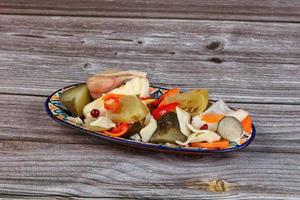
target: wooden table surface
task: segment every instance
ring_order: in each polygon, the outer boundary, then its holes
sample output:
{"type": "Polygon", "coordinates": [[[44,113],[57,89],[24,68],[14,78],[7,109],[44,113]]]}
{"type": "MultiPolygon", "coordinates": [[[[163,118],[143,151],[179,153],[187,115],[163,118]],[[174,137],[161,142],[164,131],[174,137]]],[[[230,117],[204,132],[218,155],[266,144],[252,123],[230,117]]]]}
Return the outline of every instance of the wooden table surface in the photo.
{"type": "Polygon", "coordinates": [[[154,1],[131,0],[118,1],[112,0],[55,0],[49,1],[27,0],[0,0],[0,192],[1,198],[86,199],[96,198],[105,199],[265,199],[300,199],[300,19],[300,0],[247,0],[243,1],[229,0],[178,0],[154,1]],[[251,112],[257,128],[257,137],[249,147],[240,151],[225,154],[200,156],[182,156],[143,151],[111,144],[94,137],[82,134],[53,122],[46,114],[43,104],[47,96],[55,90],[68,85],[84,81],[94,73],[111,67],[125,69],[134,69],[148,72],[151,81],[154,85],[171,87],[178,86],[186,89],[202,87],[208,88],[212,99],[223,99],[233,106],[247,109],[251,112]]]}

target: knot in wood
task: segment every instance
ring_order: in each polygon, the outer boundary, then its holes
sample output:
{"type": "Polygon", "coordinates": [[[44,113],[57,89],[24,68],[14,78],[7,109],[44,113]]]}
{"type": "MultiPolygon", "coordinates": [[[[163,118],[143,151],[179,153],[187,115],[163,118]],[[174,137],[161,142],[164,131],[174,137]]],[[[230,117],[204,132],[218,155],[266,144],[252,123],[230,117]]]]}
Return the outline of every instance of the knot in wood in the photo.
{"type": "Polygon", "coordinates": [[[230,184],[225,181],[222,179],[217,179],[219,180],[214,180],[209,182],[209,190],[213,192],[226,192],[230,190],[230,184]]]}
{"type": "Polygon", "coordinates": [[[223,60],[219,58],[214,57],[210,59],[209,60],[209,61],[219,64],[223,62],[223,60]]]}
{"type": "Polygon", "coordinates": [[[85,63],[82,67],[83,70],[87,70],[87,69],[91,68],[91,64],[89,63],[85,63]]]}
{"type": "Polygon", "coordinates": [[[207,49],[215,51],[221,51],[223,48],[223,44],[219,41],[214,40],[214,41],[209,42],[207,45],[207,49]]]}

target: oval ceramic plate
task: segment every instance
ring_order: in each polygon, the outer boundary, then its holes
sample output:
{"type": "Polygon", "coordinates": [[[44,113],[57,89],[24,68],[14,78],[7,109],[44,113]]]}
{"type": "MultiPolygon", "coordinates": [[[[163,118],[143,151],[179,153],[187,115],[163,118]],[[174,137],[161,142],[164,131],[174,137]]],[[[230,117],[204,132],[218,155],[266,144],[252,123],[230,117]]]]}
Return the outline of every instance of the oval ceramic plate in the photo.
{"type": "MultiPolygon", "coordinates": [[[[250,144],[253,140],[256,134],[255,126],[252,124],[253,131],[251,135],[245,136],[241,139],[241,144],[233,143],[235,142],[230,143],[230,148],[219,150],[210,150],[197,148],[175,147],[157,144],[149,143],[142,142],[129,139],[119,138],[108,136],[98,132],[94,132],[89,130],[84,126],[76,121],[68,110],[66,110],[60,101],[59,98],[63,91],[65,91],[77,85],[79,85],[75,84],[56,91],[48,97],[45,103],[46,110],[50,117],[56,121],[64,125],[72,128],[81,132],[93,135],[102,139],[123,145],[125,145],[137,148],[153,150],[172,153],[189,154],[197,155],[205,153],[221,153],[233,151],[244,148],[250,144]]],[[[159,98],[167,89],[159,87],[151,87],[150,90],[151,96],[154,98],[159,98]]]]}

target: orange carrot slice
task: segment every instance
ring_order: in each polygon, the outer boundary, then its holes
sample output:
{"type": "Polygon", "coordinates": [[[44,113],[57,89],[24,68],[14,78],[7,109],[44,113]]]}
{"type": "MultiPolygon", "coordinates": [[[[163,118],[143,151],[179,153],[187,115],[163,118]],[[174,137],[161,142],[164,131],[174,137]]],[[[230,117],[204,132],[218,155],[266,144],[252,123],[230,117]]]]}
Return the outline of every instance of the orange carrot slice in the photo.
{"type": "Polygon", "coordinates": [[[205,122],[210,123],[216,123],[220,121],[220,120],[224,118],[224,115],[222,114],[208,113],[203,115],[202,114],[202,118],[205,122]]]}
{"type": "Polygon", "coordinates": [[[166,97],[173,96],[174,96],[180,93],[180,88],[173,88],[169,90],[160,98],[161,101],[158,107],[169,103],[167,101],[166,98],[166,97]]]}
{"type": "Polygon", "coordinates": [[[250,116],[250,115],[246,117],[242,122],[242,127],[245,132],[250,133],[252,132],[252,120],[250,116]]]}
{"type": "Polygon", "coordinates": [[[207,148],[211,149],[211,148],[215,149],[216,148],[221,149],[225,149],[230,147],[229,142],[228,140],[223,140],[219,141],[210,143],[206,142],[197,142],[191,143],[191,147],[196,147],[207,148]]]}

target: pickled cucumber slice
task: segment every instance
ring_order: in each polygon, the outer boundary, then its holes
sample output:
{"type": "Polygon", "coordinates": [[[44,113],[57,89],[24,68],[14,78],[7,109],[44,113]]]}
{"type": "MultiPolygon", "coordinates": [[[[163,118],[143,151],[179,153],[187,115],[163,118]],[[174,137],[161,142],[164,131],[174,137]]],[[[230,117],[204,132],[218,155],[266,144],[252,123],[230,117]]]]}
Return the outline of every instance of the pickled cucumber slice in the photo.
{"type": "Polygon", "coordinates": [[[179,103],[179,107],[188,112],[192,114],[192,116],[194,116],[203,112],[207,108],[208,104],[208,90],[204,89],[195,89],[197,90],[193,90],[183,93],[181,93],[177,95],[166,97],[166,102],[169,103],[175,103],[175,102],[179,103]]]}
{"type": "Polygon", "coordinates": [[[122,137],[127,138],[129,138],[135,134],[140,133],[140,132],[143,127],[143,123],[140,121],[136,121],[138,122],[133,123],[127,131],[122,137]]]}
{"type": "Polygon", "coordinates": [[[59,99],[66,108],[75,116],[81,117],[83,113],[83,109],[85,105],[86,105],[92,101],[89,91],[86,85],[87,84],[80,84],[76,86],[63,92],[59,99]]]}
{"type": "Polygon", "coordinates": [[[149,112],[149,111],[146,105],[135,96],[131,95],[126,95],[122,97],[121,96],[120,103],[121,105],[119,110],[116,112],[107,112],[107,117],[111,119],[112,119],[112,121],[116,123],[121,122],[133,123],[145,119],[145,118],[149,112]]]}
{"type": "Polygon", "coordinates": [[[169,112],[165,114],[157,121],[157,127],[158,127],[152,136],[150,140],[151,143],[158,143],[162,144],[169,143],[176,143],[174,142],[179,141],[183,142],[186,141],[187,137],[180,131],[180,127],[176,112],[169,112]]]}

